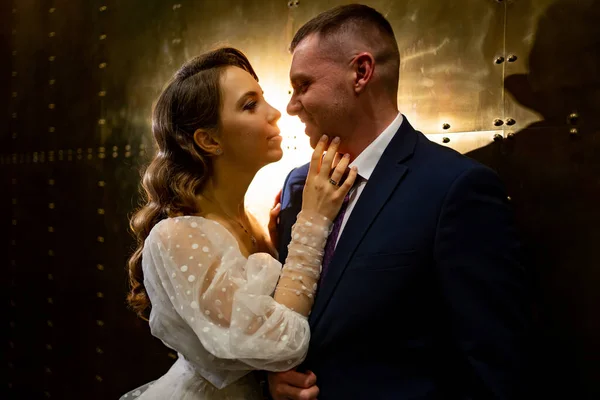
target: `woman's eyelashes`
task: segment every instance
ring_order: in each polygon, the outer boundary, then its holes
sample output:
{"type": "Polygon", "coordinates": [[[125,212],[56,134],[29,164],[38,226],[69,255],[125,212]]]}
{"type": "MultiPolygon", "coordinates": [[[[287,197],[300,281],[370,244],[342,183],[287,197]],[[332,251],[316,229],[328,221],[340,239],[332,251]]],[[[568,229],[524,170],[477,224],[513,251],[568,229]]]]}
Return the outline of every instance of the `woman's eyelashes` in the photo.
{"type": "Polygon", "coordinates": [[[253,111],[255,110],[257,105],[257,101],[253,100],[249,100],[244,104],[243,109],[245,111],[253,111]]]}

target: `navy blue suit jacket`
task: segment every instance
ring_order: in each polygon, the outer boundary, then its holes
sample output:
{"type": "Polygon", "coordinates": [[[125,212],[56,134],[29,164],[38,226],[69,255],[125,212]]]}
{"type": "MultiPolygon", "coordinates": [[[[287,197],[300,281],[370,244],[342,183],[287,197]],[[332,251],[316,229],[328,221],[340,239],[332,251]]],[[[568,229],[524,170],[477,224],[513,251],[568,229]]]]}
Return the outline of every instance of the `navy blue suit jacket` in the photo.
{"type": "MultiPolygon", "coordinates": [[[[405,120],[383,154],[352,212],[340,238],[326,277],[319,288],[314,307],[309,319],[312,335],[307,359],[301,367],[315,372],[320,390],[319,399],[523,399],[527,364],[525,344],[528,316],[525,270],[520,262],[519,245],[513,226],[511,208],[502,184],[493,171],[451,149],[432,143],[405,120]]],[[[279,229],[280,237],[280,260],[285,261],[292,226],[301,207],[303,186],[308,170],[306,165],[293,170],[287,178],[283,190],[279,229]]]]}

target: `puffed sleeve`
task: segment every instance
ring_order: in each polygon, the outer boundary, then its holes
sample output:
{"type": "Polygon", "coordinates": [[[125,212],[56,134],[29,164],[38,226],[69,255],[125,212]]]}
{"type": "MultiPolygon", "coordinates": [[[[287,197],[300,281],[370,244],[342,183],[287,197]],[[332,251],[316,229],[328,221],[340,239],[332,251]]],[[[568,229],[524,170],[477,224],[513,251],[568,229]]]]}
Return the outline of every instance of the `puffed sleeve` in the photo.
{"type": "MultiPolygon", "coordinates": [[[[290,369],[303,361],[308,348],[310,333],[306,316],[312,307],[313,298],[320,272],[323,248],[332,222],[320,216],[300,213],[295,227],[296,239],[290,245],[290,253],[283,271],[280,263],[268,254],[258,253],[245,258],[239,249],[236,239],[220,223],[200,217],[180,217],[166,219],[157,224],[147,238],[142,262],[145,275],[156,276],[172,308],[190,327],[208,352],[220,359],[234,361],[226,363],[232,370],[257,369],[277,371],[290,369]],[[278,302],[273,297],[281,276],[282,283],[277,291],[278,302]]],[[[156,300],[151,297],[153,307],[156,300]]]]}

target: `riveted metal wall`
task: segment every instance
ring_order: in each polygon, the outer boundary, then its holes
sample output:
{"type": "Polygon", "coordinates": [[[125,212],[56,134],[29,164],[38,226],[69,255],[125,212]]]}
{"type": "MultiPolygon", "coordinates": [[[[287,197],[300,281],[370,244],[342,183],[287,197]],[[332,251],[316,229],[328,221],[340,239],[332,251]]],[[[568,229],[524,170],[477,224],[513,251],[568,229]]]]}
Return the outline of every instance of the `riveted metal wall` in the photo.
{"type": "Polygon", "coordinates": [[[526,244],[533,281],[535,328],[534,356],[537,363],[536,371],[542,396],[568,398],[597,398],[600,394],[597,383],[600,379],[600,296],[597,289],[600,282],[600,259],[597,248],[600,238],[600,123],[599,117],[600,108],[600,2],[592,0],[515,0],[506,4],[506,26],[504,63],[504,125],[505,139],[468,153],[473,158],[494,165],[507,185],[515,210],[520,232],[526,244]]]}
{"type": "MultiPolygon", "coordinates": [[[[7,373],[0,397],[12,399],[115,398],[140,384],[157,378],[165,372],[176,356],[150,335],[145,323],[125,308],[126,260],[133,247],[126,219],[137,203],[139,171],[152,153],[149,126],[150,107],[168,78],[184,60],[219,45],[232,45],[247,53],[267,93],[281,109],[289,96],[288,69],[291,58],[286,49],[296,29],[319,12],[348,1],[271,0],[221,1],[12,0],[0,3],[0,120],[0,208],[0,258],[3,266],[3,315],[7,315],[3,337],[7,373]]],[[[364,1],[384,13],[395,29],[402,57],[399,103],[402,112],[433,141],[454,148],[495,168],[506,182],[530,256],[535,300],[535,356],[540,362],[531,376],[539,385],[540,396],[558,394],[564,398],[593,398],[600,378],[600,320],[598,316],[600,264],[596,249],[600,239],[600,89],[599,0],[413,0],[391,1],[364,1]]],[[[306,148],[306,137],[292,125],[284,134],[284,151],[289,155],[306,148]]],[[[266,171],[282,178],[290,165],[285,163],[266,171]]]]}

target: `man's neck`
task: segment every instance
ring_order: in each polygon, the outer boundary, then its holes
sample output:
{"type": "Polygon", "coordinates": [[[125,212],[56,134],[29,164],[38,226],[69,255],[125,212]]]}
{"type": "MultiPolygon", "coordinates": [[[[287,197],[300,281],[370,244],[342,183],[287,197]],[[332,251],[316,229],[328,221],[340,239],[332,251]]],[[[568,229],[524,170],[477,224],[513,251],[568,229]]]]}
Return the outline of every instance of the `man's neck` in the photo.
{"type": "Polygon", "coordinates": [[[351,155],[351,160],[355,159],[391,124],[398,115],[399,112],[397,108],[390,107],[385,111],[365,113],[365,115],[358,120],[351,134],[346,136],[345,140],[347,152],[351,155]]]}

